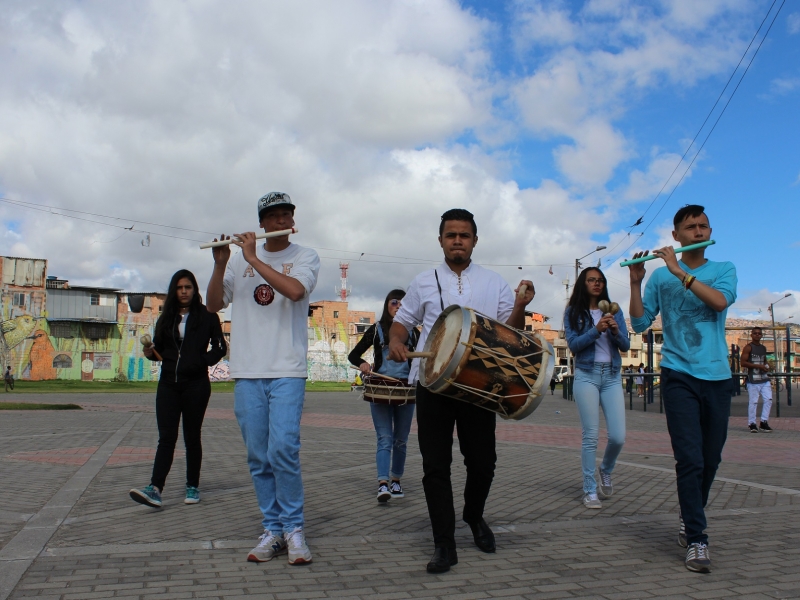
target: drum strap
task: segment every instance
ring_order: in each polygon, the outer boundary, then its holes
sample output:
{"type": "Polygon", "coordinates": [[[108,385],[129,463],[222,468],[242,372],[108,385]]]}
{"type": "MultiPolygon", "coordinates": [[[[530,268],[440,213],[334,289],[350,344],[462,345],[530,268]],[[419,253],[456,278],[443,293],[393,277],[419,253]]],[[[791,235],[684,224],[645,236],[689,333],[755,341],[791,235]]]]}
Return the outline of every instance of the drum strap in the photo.
{"type": "Polygon", "coordinates": [[[434,269],[434,272],[440,299],[441,310],[444,311],[445,309],[443,302],[442,293],[442,289],[439,282],[438,273],[436,269],[434,269]]]}

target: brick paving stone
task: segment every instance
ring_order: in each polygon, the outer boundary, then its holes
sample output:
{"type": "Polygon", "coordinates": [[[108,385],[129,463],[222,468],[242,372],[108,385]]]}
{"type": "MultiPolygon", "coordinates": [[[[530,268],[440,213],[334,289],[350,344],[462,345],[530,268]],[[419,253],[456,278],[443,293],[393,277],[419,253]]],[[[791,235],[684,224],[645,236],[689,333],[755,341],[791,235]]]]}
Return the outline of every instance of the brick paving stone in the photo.
{"type": "MultiPolygon", "coordinates": [[[[59,588],[61,598],[112,593],[119,597],[300,597],[475,598],[498,597],[560,598],[703,597],[787,597],[796,592],[796,562],[800,537],[800,468],[785,463],[800,450],[800,427],[787,418],[773,437],[752,439],[732,421],[727,455],[712,491],[708,512],[714,571],[703,577],[683,569],[683,551],[675,544],[677,503],[672,457],[664,453],[665,422],[659,413],[627,412],[630,437],[614,475],[617,492],[600,511],[586,511],[580,503],[579,420],[573,403],[551,397],[524,423],[498,422],[498,468],[485,515],[497,533],[498,554],[485,556],[473,547],[468,528],[458,523],[459,563],[447,574],[431,577],[423,569],[433,549],[421,484],[420,457],[412,435],[404,484],[408,497],[381,507],[374,500],[374,438],[367,405],[354,394],[308,394],[302,434],[301,458],[306,489],[306,528],[315,563],[303,568],[289,568],[284,558],[259,566],[243,561],[260,533],[260,522],[230,395],[214,395],[204,428],[204,462],[199,506],[182,505],[182,477],[186,459],[177,456],[165,490],[165,509],[154,512],[131,502],[126,491],[149,480],[150,456],[157,440],[151,396],[139,394],[92,397],[93,409],[71,414],[63,424],[60,415],[13,413],[0,426],[0,466],[15,469],[23,502],[0,513],[0,547],[8,542],[30,516],[36,513],[75,471],[76,466],[9,459],[20,452],[68,455],[69,449],[97,447],[135,411],[142,415],[113,456],[146,456],[144,462],[108,460],[10,597],[50,597],[59,588]],[[519,485],[519,473],[524,472],[526,485],[519,485]]],[[[456,452],[452,471],[457,514],[461,511],[464,469],[456,452]]],[[[19,496],[13,492],[0,491],[4,503],[19,496]]]]}

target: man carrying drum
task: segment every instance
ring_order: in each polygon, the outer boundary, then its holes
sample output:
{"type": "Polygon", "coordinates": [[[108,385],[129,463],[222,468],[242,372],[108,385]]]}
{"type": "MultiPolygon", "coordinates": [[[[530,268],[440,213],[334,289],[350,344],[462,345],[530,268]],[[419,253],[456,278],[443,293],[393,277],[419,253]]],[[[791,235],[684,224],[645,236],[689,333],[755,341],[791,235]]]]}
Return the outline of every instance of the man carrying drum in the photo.
{"type": "MultiPolygon", "coordinates": [[[[447,571],[458,562],[455,544],[455,514],[450,476],[454,425],[458,427],[459,446],[467,468],[463,520],[469,524],[477,547],[484,552],[495,552],[494,535],[482,516],[493,478],[496,460],[495,443],[495,413],[471,404],[433,393],[418,384],[416,393],[418,436],[423,462],[423,485],[434,537],[435,552],[426,569],[429,573],[439,573],[447,571]]],[[[535,296],[531,281],[521,281],[527,288],[521,298],[516,295],[500,275],[473,263],[470,258],[478,239],[474,216],[465,209],[451,209],[442,215],[439,230],[439,241],[444,253],[444,262],[436,268],[422,273],[413,280],[390,329],[390,360],[406,361],[406,343],[411,329],[421,324],[423,328],[417,348],[422,348],[437,318],[450,305],[467,306],[489,317],[520,329],[524,328],[524,308],[535,296]]],[[[409,376],[409,383],[417,382],[419,375],[419,359],[414,359],[409,376]]]]}

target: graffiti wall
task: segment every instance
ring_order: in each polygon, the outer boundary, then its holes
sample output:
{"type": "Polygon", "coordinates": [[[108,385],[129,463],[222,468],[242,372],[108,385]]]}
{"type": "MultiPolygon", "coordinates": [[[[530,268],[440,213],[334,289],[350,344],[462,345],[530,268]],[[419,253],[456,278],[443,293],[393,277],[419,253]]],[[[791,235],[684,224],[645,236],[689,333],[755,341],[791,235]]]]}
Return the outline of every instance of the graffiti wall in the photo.
{"type": "Polygon", "coordinates": [[[159,365],[148,360],[142,355],[139,337],[146,333],[152,334],[152,328],[144,325],[122,323],[106,325],[107,337],[96,339],[87,336],[84,324],[80,322],[58,322],[52,327],[45,318],[19,317],[11,323],[4,322],[3,338],[7,350],[5,354],[5,365],[10,365],[16,379],[41,380],[63,379],[68,380],[106,380],[147,381],[158,379],[159,365]]]}

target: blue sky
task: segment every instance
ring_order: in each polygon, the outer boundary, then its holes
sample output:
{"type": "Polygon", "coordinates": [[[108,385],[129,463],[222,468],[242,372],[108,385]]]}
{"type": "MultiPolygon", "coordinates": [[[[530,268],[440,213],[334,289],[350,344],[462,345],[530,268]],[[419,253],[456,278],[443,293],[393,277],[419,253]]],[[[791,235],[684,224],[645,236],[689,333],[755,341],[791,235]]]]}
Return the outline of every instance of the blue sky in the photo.
{"type": "MultiPolygon", "coordinates": [[[[0,18],[0,60],[5,67],[0,101],[0,193],[16,203],[0,203],[0,219],[6,224],[0,254],[48,258],[50,273],[78,282],[141,290],[163,289],[176,268],[191,267],[203,287],[210,273],[209,256],[196,247],[213,233],[255,229],[254,206],[259,196],[273,189],[289,192],[298,204],[296,242],[317,248],[324,264],[313,300],[333,298],[341,260],[349,261],[353,306],[376,311],[387,289],[406,286],[417,272],[441,259],[436,237],[439,214],[456,205],[476,214],[481,238],[474,259],[495,269],[515,285],[521,276],[534,279],[538,295],[530,307],[560,320],[566,278],[573,279],[573,261],[601,244],[618,250],[590,255],[584,266],[602,258],[615,300],[628,303],[627,273],[615,265],[629,227],[644,213],[702,123],[772,3],[760,0],[554,1],[375,3],[370,1],[278,3],[243,0],[234,15],[221,2],[192,6],[176,2],[31,2],[11,6],[0,18]]],[[[789,1],[782,9],[755,61],[693,168],[656,219],[652,209],[634,235],[649,227],[631,251],[667,244],[673,214],[684,203],[706,205],[717,242],[707,257],[735,262],[739,275],[739,300],[730,314],[753,317],[787,292],[794,294],[775,307],[778,320],[800,313],[800,293],[795,277],[800,241],[796,226],[800,174],[798,97],[800,93],[800,10],[789,1]]]]}

